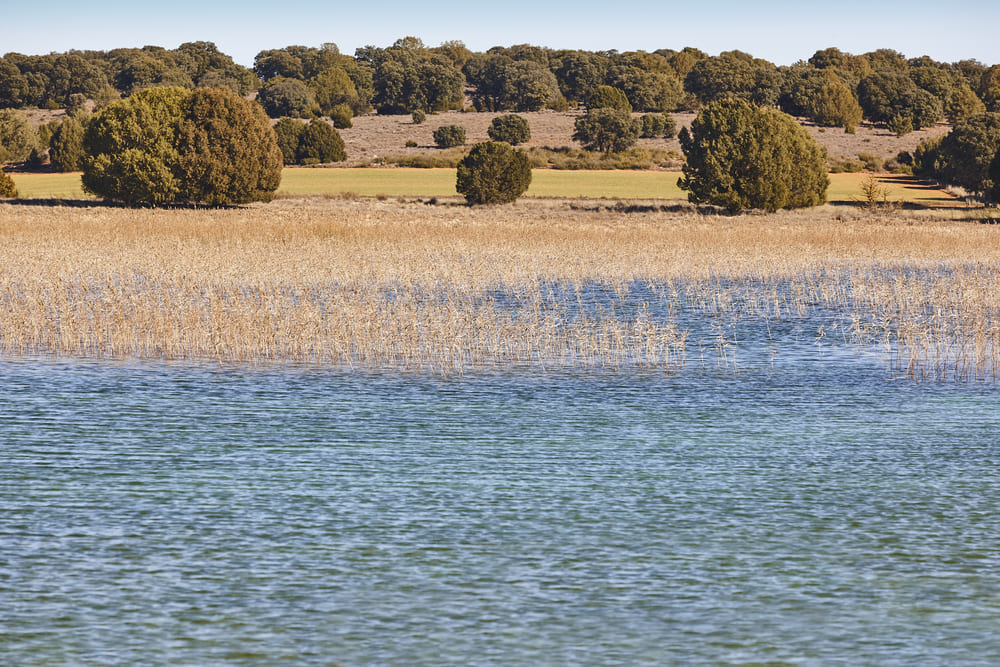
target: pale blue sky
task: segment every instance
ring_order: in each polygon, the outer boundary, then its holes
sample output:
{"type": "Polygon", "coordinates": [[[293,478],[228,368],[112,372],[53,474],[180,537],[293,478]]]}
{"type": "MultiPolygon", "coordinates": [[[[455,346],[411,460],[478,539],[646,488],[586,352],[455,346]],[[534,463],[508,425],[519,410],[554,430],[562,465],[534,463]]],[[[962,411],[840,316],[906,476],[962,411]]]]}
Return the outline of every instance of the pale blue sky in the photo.
{"type": "Polygon", "coordinates": [[[808,58],[817,50],[831,45],[853,53],[892,47],[910,57],[925,55],[948,62],[972,57],[988,64],[1000,64],[1000,3],[995,0],[957,0],[951,3],[910,0],[798,3],[781,0],[691,0],[685,3],[639,0],[529,2],[525,0],[499,0],[483,3],[425,0],[350,2],[331,0],[214,2],[187,0],[151,4],[123,0],[90,2],[53,0],[42,4],[14,2],[5,8],[0,34],[0,51],[38,54],[71,49],[103,49],[150,44],[173,48],[186,41],[212,41],[241,64],[251,65],[257,51],[294,44],[317,46],[323,42],[336,42],[347,55],[362,45],[387,46],[401,36],[415,35],[432,47],[450,39],[462,40],[474,51],[494,46],[527,43],[558,48],[649,50],[694,46],[712,54],[737,48],[780,65],[808,58]]]}

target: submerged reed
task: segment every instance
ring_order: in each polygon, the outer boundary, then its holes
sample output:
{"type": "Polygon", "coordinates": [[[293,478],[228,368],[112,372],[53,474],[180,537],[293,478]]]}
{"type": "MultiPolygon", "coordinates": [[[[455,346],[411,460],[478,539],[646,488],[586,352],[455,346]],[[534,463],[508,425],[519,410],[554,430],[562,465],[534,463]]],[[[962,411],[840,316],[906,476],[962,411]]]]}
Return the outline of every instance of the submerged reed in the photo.
{"type": "Polygon", "coordinates": [[[764,321],[821,316],[820,327],[836,320],[841,336],[853,344],[884,346],[897,369],[910,375],[996,380],[999,348],[996,300],[1000,251],[990,228],[961,221],[898,216],[890,220],[843,216],[827,211],[730,218],[654,209],[625,213],[531,200],[500,208],[472,208],[407,201],[283,199],[266,206],[227,210],[141,210],[0,205],[0,352],[9,355],[44,354],[265,362],[290,361],[353,366],[451,370],[522,365],[586,367],[642,365],[668,369],[684,363],[690,345],[715,346],[727,360],[736,350],[725,338],[693,341],[690,317],[764,321]]]}

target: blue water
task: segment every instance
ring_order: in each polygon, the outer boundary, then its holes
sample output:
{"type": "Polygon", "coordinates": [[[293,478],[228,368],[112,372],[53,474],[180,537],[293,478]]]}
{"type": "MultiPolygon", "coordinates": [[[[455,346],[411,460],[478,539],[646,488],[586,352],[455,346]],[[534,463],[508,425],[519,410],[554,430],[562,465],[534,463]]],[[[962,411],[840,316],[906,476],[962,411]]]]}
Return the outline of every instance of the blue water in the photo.
{"type": "Polygon", "coordinates": [[[486,372],[451,375],[46,359],[0,361],[0,659],[3,665],[740,664],[996,665],[1000,661],[1000,392],[995,385],[897,380],[881,360],[809,343],[795,360],[760,358],[742,368],[690,350],[688,363],[674,373],[639,369],[486,372]]]}

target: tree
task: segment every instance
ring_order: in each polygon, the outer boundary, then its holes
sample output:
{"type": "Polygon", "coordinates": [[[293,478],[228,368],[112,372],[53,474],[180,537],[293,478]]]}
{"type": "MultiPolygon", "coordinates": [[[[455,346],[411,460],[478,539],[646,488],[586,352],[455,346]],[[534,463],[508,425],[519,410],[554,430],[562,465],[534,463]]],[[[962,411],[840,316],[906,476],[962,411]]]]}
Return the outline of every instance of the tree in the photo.
{"type": "Polygon", "coordinates": [[[82,168],[84,153],[83,145],[84,127],[74,116],[68,116],[55,130],[50,140],[50,160],[55,169],[62,172],[78,171],[82,168]]]}
{"type": "Polygon", "coordinates": [[[587,108],[590,110],[601,108],[608,108],[623,111],[631,115],[633,108],[626,95],[621,89],[607,85],[599,85],[587,101],[587,108]]]}
{"type": "Polygon", "coordinates": [[[527,120],[523,117],[515,114],[509,114],[498,116],[493,119],[487,133],[491,140],[498,142],[505,142],[513,146],[529,141],[531,137],[530,127],[527,120]]]}
{"type": "Polygon", "coordinates": [[[430,52],[415,38],[404,38],[388,49],[365,47],[357,50],[356,59],[372,66],[373,103],[379,114],[408,114],[417,108],[427,112],[461,108],[465,98],[464,86],[465,82],[461,72],[448,57],[430,52]]]}
{"type": "Polygon", "coordinates": [[[847,133],[853,134],[863,117],[863,112],[853,92],[844,84],[836,79],[829,81],[820,88],[813,99],[809,115],[819,126],[836,127],[844,127],[847,133]]]}
{"type": "Polygon", "coordinates": [[[438,147],[444,149],[464,145],[466,140],[466,133],[464,127],[456,125],[446,125],[440,127],[433,131],[432,135],[435,142],[438,147]]]}
{"type": "Polygon", "coordinates": [[[6,109],[0,109],[0,164],[9,161],[21,161],[27,159],[33,150],[39,148],[39,142],[37,133],[31,126],[24,115],[18,111],[6,109]]]}
{"type": "Polygon", "coordinates": [[[668,114],[649,113],[644,115],[640,118],[641,124],[641,131],[640,136],[643,138],[659,138],[657,137],[672,138],[676,134],[676,122],[672,116],[668,114]]]}
{"type": "Polygon", "coordinates": [[[858,87],[858,98],[865,115],[870,121],[886,124],[896,116],[909,117],[914,129],[920,129],[934,124],[943,114],[942,104],[934,95],[920,88],[904,72],[892,70],[877,71],[861,80],[858,87]]]}
{"type": "Polygon", "coordinates": [[[145,89],[104,108],[93,117],[84,132],[83,189],[93,194],[129,203],[161,204],[182,199],[177,146],[177,133],[183,118],[183,104],[189,93],[183,89],[162,87],[145,89]]]}
{"type": "Polygon", "coordinates": [[[236,95],[228,89],[197,89],[183,103],[183,118],[177,136],[182,199],[187,201],[202,202],[213,205],[230,204],[243,204],[256,201],[270,201],[280,182],[282,157],[268,119],[259,106],[236,95]]]}
{"type": "Polygon", "coordinates": [[[281,154],[267,118],[259,106],[240,97],[228,89],[199,89],[192,92],[179,88],[151,88],[109,105],[94,115],[84,133],[83,187],[87,192],[132,204],[144,203],[157,205],[172,202],[198,202],[217,205],[270,200],[280,181],[281,154]]]}
{"type": "Polygon", "coordinates": [[[318,119],[314,119],[307,124],[299,137],[299,144],[296,152],[299,164],[312,164],[344,161],[347,157],[344,142],[337,130],[327,123],[318,119]]]}
{"type": "Polygon", "coordinates": [[[315,77],[309,81],[309,87],[312,91],[316,102],[321,112],[325,115],[331,115],[333,109],[344,104],[348,105],[352,110],[360,106],[360,100],[355,85],[345,70],[339,67],[331,67],[321,72],[315,77]]]}
{"type": "Polygon", "coordinates": [[[18,198],[18,192],[15,184],[12,178],[1,169],[0,170],[0,198],[18,198]]]}
{"type": "Polygon", "coordinates": [[[529,188],[532,178],[530,162],[525,154],[504,143],[491,141],[475,144],[467,156],[458,163],[456,189],[471,204],[496,204],[513,202],[529,188]]]}
{"type": "Polygon", "coordinates": [[[557,78],[560,89],[565,98],[580,103],[585,103],[593,94],[595,89],[604,83],[610,63],[608,57],[598,54],[579,51],[569,53],[561,57],[554,72],[557,78]]]}
{"type": "Polygon", "coordinates": [[[305,129],[305,124],[298,120],[290,118],[281,118],[273,127],[276,137],[277,144],[283,156],[283,163],[286,165],[298,163],[298,153],[301,137],[305,129]]]}
{"type": "Polygon", "coordinates": [[[765,60],[754,58],[748,54],[737,51],[722,52],[719,56],[705,58],[697,62],[685,78],[684,89],[695,95],[704,103],[731,97],[747,100],[763,106],[772,106],[776,104],[780,93],[781,78],[775,65],[765,60]]]}
{"type": "Polygon", "coordinates": [[[572,138],[584,144],[587,149],[601,151],[606,154],[623,151],[635,145],[639,134],[641,123],[625,111],[611,108],[596,108],[588,111],[586,115],[577,119],[575,123],[575,130],[572,138]]]}
{"type": "Polygon", "coordinates": [[[679,186],[689,192],[688,199],[694,203],[706,203],[722,206],[732,211],[750,208],[769,210],[814,206],[825,202],[828,183],[824,151],[791,116],[773,109],[763,109],[744,100],[724,99],[710,104],[701,111],[689,130],[685,127],[680,134],[681,145],[687,160],[679,186]]]}
{"type": "Polygon", "coordinates": [[[988,169],[988,177],[991,184],[988,192],[988,196],[991,202],[995,204],[1000,203],[1000,150],[998,150],[988,169]]]}
{"type": "Polygon", "coordinates": [[[671,111],[676,110],[684,95],[682,82],[670,71],[647,71],[635,66],[625,65],[617,65],[610,68],[607,80],[609,84],[623,91],[635,111],[671,111]]]}
{"type": "Polygon", "coordinates": [[[273,118],[287,117],[308,118],[314,116],[319,109],[312,92],[303,82],[293,79],[277,78],[269,81],[261,90],[257,99],[260,104],[268,115],[273,118]]]}
{"type": "Polygon", "coordinates": [[[964,80],[957,83],[953,88],[944,110],[945,116],[953,126],[962,120],[986,111],[986,106],[964,80]]]}
{"type": "Polygon", "coordinates": [[[960,186],[971,192],[983,194],[992,190],[994,184],[989,174],[989,168],[1000,147],[1000,112],[986,112],[960,121],[942,141],[938,149],[937,162],[937,176],[948,183],[960,186]]]}

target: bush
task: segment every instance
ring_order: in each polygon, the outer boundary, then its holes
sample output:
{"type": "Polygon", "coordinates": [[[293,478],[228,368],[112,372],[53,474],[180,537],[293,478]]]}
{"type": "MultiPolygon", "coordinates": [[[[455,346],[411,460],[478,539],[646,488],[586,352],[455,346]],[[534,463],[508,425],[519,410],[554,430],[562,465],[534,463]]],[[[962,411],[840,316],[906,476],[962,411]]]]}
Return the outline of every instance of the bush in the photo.
{"type": "Polygon", "coordinates": [[[513,202],[528,189],[531,182],[531,166],[527,157],[523,152],[516,150],[506,143],[492,141],[475,144],[467,156],[458,163],[456,189],[471,204],[493,204],[513,202]]]}
{"type": "Polygon", "coordinates": [[[433,139],[438,147],[444,149],[464,145],[466,140],[466,135],[465,130],[462,126],[454,125],[447,125],[440,127],[433,132],[433,139]]]}
{"type": "Polygon", "coordinates": [[[416,141],[411,139],[412,140],[407,140],[405,143],[405,147],[410,148],[415,148],[419,145],[416,141]]]}
{"type": "Polygon", "coordinates": [[[912,165],[914,174],[927,178],[935,178],[939,172],[940,149],[941,142],[943,141],[943,135],[922,140],[914,150],[912,154],[912,165]]]}
{"type": "Polygon", "coordinates": [[[639,135],[640,121],[631,118],[628,112],[612,108],[602,108],[590,109],[586,115],[577,119],[575,123],[575,130],[572,138],[576,141],[583,143],[585,147],[591,150],[598,150],[607,154],[613,152],[619,152],[634,146],[639,135]]]}
{"type": "Polygon", "coordinates": [[[913,131],[913,122],[911,117],[906,115],[898,114],[890,118],[887,124],[887,128],[899,137],[901,137],[913,131]]]}
{"type": "Polygon", "coordinates": [[[82,167],[84,155],[83,144],[84,127],[74,117],[67,117],[56,129],[50,140],[50,159],[52,164],[57,171],[66,172],[79,171],[82,167]]]}
{"type": "Polygon", "coordinates": [[[276,123],[273,127],[276,137],[278,146],[281,151],[284,165],[296,164],[298,158],[298,149],[301,137],[305,129],[305,124],[297,120],[289,118],[283,118],[276,123]]]}
{"type": "Polygon", "coordinates": [[[590,110],[601,108],[608,108],[623,111],[630,115],[632,111],[632,106],[624,92],[621,89],[606,85],[600,85],[594,91],[587,103],[587,109],[590,110]]]}
{"type": "Polygon", "coordinates": [[[422,124],[426,119],[426,114],[422,109],[417,109],[412,112],[411,116],[413,124],[422,124]]]}
{"type": "Polygon", "coordinates": [[[0,198],[18,198],[18,192],[12,178],[1,169],[0,170],[0,198]]]}
{"type": "Polygon", "coordinates": [[[329,124],[315,118],[306,125],[301,135],[297,153],[298,161],[304,164],[337,162],[346,160],[345,144],[337,131],[329,124]]]}
{"type": "Polygon", "coordinates": [[[211,204],[227,204],[270,200],[279,183],[282,155],[268,120],[259,106],[240,97],[228,89],[200,89],[193,92],[178,88],[149,88],[106,107],[95,115],[84,133],[83,185],[85,190],[96,195],[129,203],[201,202],[211,204]]]}
{"type": "Polygon", "coordinates": [[[513,146],[529,141],[531,137],[530,127],[527,120],[523,117],[515,114],[509,114],[495,117],[492,121],[487,133],[491,140],[499,142],[505,142],[513,146]]]}
{"type": "Polygon", "coordinates": [[[340,104],[333,107],[330,111],[329,115],[335,128],[342,129],[347,129],[352,128],[353,124],[352,122],[353,112],[350,106],[346,104],[340,104]]]}
{"type": "Polygon", "coordinates": [[[641,129],[640,136],[643,138],[672,138],[676,132],[676,122],[672,116],[668,114],[649,113],[642,116],[640,120],[641,124],[641,129]]]}
{"type": "Polygon", "coordinates": [[[705,106],[689,129],[681,130],[680,139],[687,161],[677,185],[689,192],[688,199],[694,203],[706,203],[722,206],[732,211],[750,208],[769,210],[814,206],[825,202],[829,180],[826,169],[825,152],[791,116],[773,109],[763,109],[740,99],[724,99],[705,106]]]}

